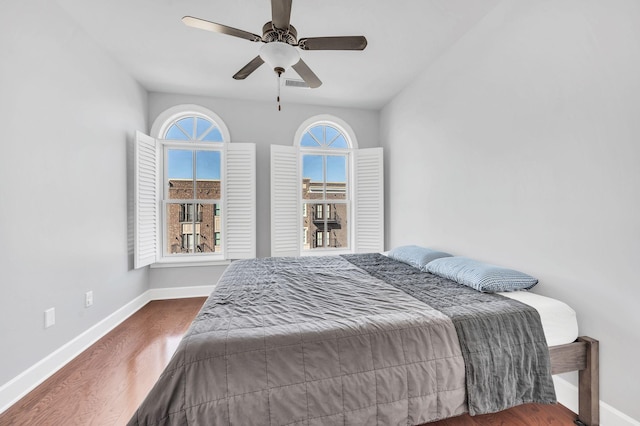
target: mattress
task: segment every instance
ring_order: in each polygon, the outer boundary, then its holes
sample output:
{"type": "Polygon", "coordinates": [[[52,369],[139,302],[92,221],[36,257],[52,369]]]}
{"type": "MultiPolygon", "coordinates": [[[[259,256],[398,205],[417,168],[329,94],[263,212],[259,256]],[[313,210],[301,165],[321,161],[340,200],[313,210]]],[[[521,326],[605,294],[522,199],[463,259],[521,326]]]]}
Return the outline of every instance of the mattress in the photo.
{"type": "Polygon", "coordinates": [[[570,343],[576,340],[578,336],[578,327],[576,313],[573,309],[563,302],[552,298],[536,294],[529,291],[518,291],[498,293],[504,296],[521,302],[535,308],[540,315],[543,329],[548,346],[555,346],[570,343]]]}

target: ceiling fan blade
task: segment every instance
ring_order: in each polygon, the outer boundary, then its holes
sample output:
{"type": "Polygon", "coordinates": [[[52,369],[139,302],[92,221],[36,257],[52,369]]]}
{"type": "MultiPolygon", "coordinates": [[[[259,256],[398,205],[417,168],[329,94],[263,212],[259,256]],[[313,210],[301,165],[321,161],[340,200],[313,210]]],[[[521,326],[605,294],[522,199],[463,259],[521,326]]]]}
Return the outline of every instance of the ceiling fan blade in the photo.
{"type": "Polygon", "coordinates": [[[290,25],[290,19],[292,3],[292,0],[271,0],[272,16],[272,22],[275,27],[284,30],[288,30],[290,25]]]}
{"type": "Polygon", "coordinates": [[[336,37],[326,37],[304,38],[299,40],[299,47],[304,50],[364,50],[367,45],[367,39],[363,36],[340,36],[336,37]]]}
{"type": "Polygon", "coordinates": [[[300,76],[307,84],[311,88],[316,88],[323,84],[315,74],[301,58],[297,63],[292,66],[292,67],[300,76]]]}
{"type": "Polygon", "coordinates": [[[258,56],[252,60],[234,75],[233,78],[237,80],[242,80],[249,76],[253,72],[264,63],[263,59],[259,56],[258,56]]]}
{"type": "Polygon", "coordinates": [[[197,18],[189,16],[183,16],[182,21],[186,26],[205,30],[224,34],[241,38],[255,42],[262,41],[261,37],[255,34],[231,27],[197,18]]]}

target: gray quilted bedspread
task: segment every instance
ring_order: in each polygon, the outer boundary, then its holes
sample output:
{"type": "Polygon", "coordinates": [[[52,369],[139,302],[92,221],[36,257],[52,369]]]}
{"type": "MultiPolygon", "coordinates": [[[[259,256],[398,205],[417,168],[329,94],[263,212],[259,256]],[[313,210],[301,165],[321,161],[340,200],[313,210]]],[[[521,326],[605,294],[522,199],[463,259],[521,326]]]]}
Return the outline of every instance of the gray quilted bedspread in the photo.
{"type": "MultiPolygon", "coordinates": [[[[390,260],[372,255],[339,257],[271,258],[232,262],[183,339],[169,364],[129,424],[137,425],[415,425],[464,413],[467,409],[465,382],[477,375],[476,367],[465,367],[465,352],[477,345],[459,344],[458,334],[465,311],[459,314],[445,302],[435,307],[403,288],[399,278],[418,279],[400,269],[390,268],[392,276],[384,276],[381,266],[390,260]]],[[[480,338],[465,336],[462,340],[479,340],[493,333],[485,331],[480,338]]],[[[483,372],[493,366],[479,366],[483,372]]]]}

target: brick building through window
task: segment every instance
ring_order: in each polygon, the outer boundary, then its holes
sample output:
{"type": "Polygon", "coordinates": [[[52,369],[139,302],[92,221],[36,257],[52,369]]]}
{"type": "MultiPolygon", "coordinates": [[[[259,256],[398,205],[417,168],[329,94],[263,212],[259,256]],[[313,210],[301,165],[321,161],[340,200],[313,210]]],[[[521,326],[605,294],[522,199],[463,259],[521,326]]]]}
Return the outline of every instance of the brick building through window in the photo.
{"type": "MultiPolygon", "coordinates": [[[[221,251],[220,241],[221,219],[219,203],[214,204],[194,203],[172,203],[167,205],[167,234],[168,250],[170,254],[183,253],[212,253],[221,251]]],[[[186,199],[192,199],[193,187],[193,179],[169,179],[169,198],[173,200],[186,199]]],[[[196,181],[197,198],[220,199],[220,180],[201,180],[196,181]]]]}

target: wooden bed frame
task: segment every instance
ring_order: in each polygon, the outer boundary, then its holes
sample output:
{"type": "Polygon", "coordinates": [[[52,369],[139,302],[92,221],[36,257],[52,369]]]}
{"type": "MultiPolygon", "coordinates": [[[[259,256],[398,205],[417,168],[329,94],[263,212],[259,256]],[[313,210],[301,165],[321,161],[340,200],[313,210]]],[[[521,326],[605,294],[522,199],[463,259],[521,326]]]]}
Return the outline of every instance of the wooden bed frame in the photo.
{"type": "Polygon", "coordinates": [[[595,426],[599,425],[599,342],[593,338],[582,336],[572,343],[563,345],[555,346],[549,348],[552,372],[552,375],[579,370],[579,405],[578,418],[575,423],[582,426],[595,426]]]}

